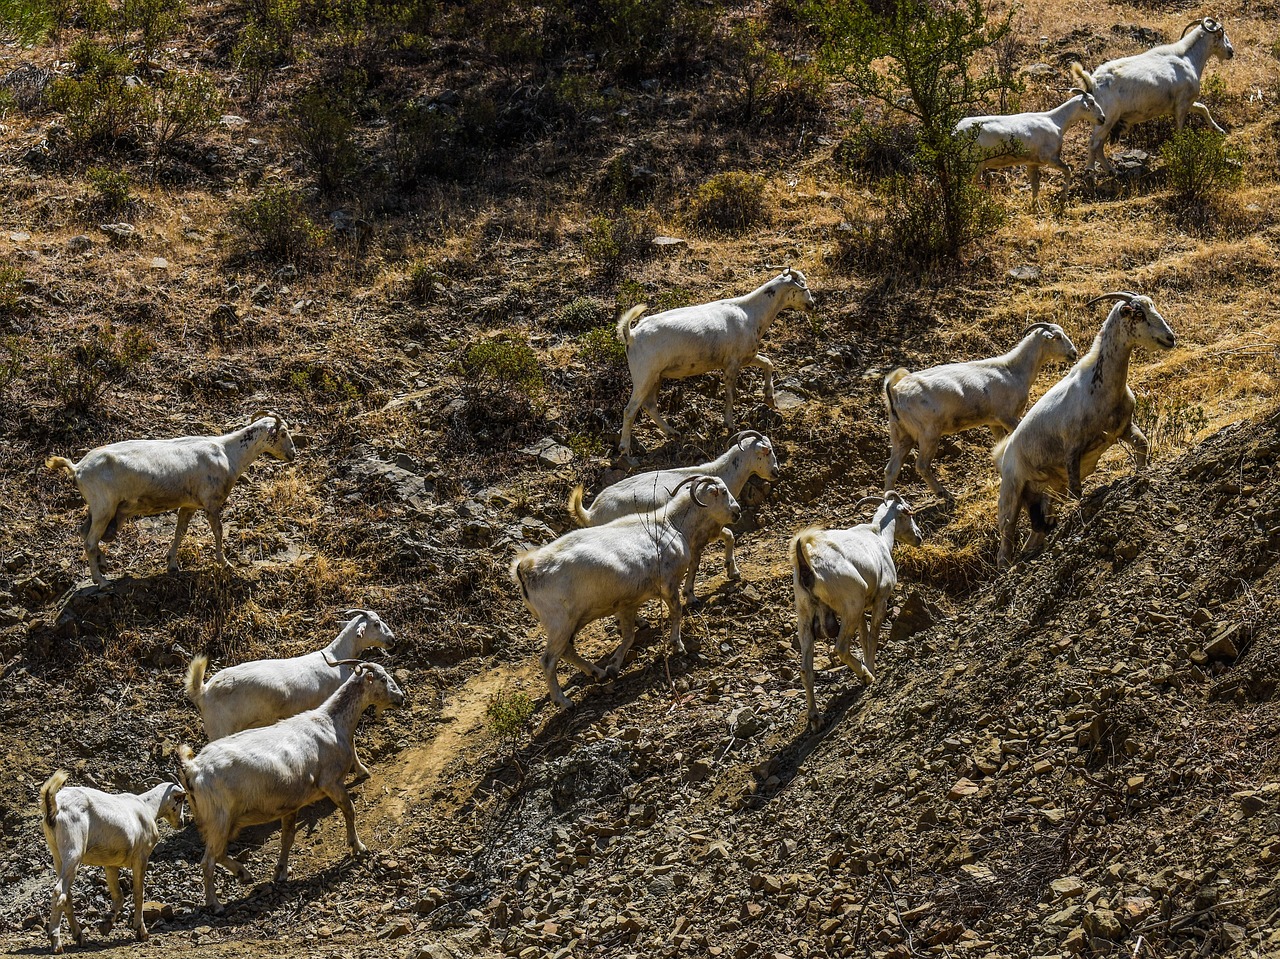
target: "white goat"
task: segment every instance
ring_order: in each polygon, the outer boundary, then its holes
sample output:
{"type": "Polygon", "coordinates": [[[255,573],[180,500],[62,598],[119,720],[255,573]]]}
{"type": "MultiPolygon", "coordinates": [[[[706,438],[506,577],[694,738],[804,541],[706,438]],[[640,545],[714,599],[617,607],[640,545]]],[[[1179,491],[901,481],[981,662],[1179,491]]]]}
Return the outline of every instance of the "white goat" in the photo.
{"type": "MultiPolygon", "coordinates": [[[[744,430],[731,438],[729,449],[717,459],[697,466],[645,472],[619,481],[599,493],[588,510],[582,506],[584,488],[580,484],[571,492],[568,505],[570,515],[580,527],[598,526],[625,515],[655,511],[666,505],[671,497],[668,491],[689,477],[701,475],[715,476],[724,481],[732,496],[738,498],[749,479],[756,475],[771,482],[778,478],[779,467],[771,441],[763,434],[754,430],[744,430]]],[[[735,539],[731,530],[724,526],[718,536],[711,537],[724,543],[726,551],[726,570],[729,580],[741,578],[734,556],[735,539]]],[[[684,591],[685,602],[692,602],[694,595],[694,584],[701,556],[701,548],[695,551],[690,563],[684,591]]]]}
{"type": "Polygon", "coordinates": [[[932,464],[940,437],[986,425],[999,440],[1015,428],[1028,402],[1030,387],[1044,365],[1054,359],[1076,360],[1077,350],[1063,329],[1055,323],[1039,322],[1026,327],[1018,344],[1006,354],[992,358],[941,365],[913,373],[899,367],[884,379],[884,399],[889,417],[891,455],[885,474],[885,492],[893,488],[905,458],[913,446],[920,447],[916,467],[934,494],[950,496],[933,473],[932,464]]]}
{"type": "Polygon", "coordinates": [[[1104,150],[1109,136],[1116,140],[1127,127],[1161,116],[1173,115],[1176,130],[1181,130],[1189,112],[1199,113],[1218,133],[1225,133],[1212,117],[1207,107],[1199,99],[1202,75],[1211,55],[1227,61],[1235,55],[1222,23],[1210,18],[1204,18],[1187,24],[1179,41],[1155,47],[1143,53],[1106,62],[1089,74],[1077,62],[1071,67],[1082,87],[1095,96],[1107,119],[1095,126],[1091,139],[1088,169],[1100,162],[1108,172],[1114,169],[1104,150]]]}
{"type": "Polygon", "coordinates": [[[625,347],[633,385],[632,394],[624,412],[620,447],[623,455],[630,458],[632,428],[642,405],[665,435],[671,437],[676,433],[661,415],[656,401],[662,379],[679,379],[723,368],[725,389],[724,422],[726,430],[734,430],[733,406],[738,372],[743,365],[761,367],[765,375],[764,391],[766,404],[774,406],[773,363],[758,352],[764,334],[783,309],[814,310],[815,303],[802,272],[787,267],[782,274],[745,295],[662,312],[636,322],[648,307],[636,306],[622,316],[617,325],[618,336],[625,347]]]}
{"type": "MultiPolygon", "coordinates": [[[[372,647],[390,649],[396,639],[393,633],[375,612],[353,608],[345,613],[352,617],[325,649],[296,657],[253,661],[227,668],[205,683],[208,658],[202,654],[193,658],[186,674],[185,687],[187,698],[200,710],[209,741],[214,741],[244,729],[269,725],[279,720],[319,706],[352,674],[352,667],[346,664],[334,669],[329,663],[356,661],[365,650],[372,647]]],[[[354,771],[362,778],[370,775],[353,747],[354,771]]]]}
{"type": "Polygon", "coordinates": [[[356,834],[353,803],[342,781],[353,762],[353,735],[364,710],[371,704],[378,710],[403,703],[404,692],[380,665],[359,661],[347,661],[355,670],[321,706],[284,719],[268,727],[247,729],[207,744],[197,756],[185,743],[179,747],[179,774],[192,815],[206,844],[202,862],[207,907],[219,914],[223,911],[215,886],[215,864],[221,864],[247,883],[252,878],[243,865],[227,855],[228,844],[243,826],[281,821],[281,848],[274,879],[280,883],[288,877],[288,855],[295,836],[297,811],[326,796],[344,813],[348,843],[354,855],[367,850],[356,834]]]}
{"type": "Polygon", "coordinates": [[[120,523],[133,517],[178,511],[176,533],[168,554],[169,572],[178,571],[178,549],[194,511],[204,509],[214,536],[217,563],[229,566],[223,554],[221,512],[233,486],[245,469],[264,452],[288,462],[296,458],[295,446],[285,423],[276,413],[257,413],[250,425],[225,435],[185,437],[165,440],[131,440],[95,448],[76,464],[61,456],[48,457],[44,465],[50,469],[63,468],[71,473],[90,509],[82,526],[86,555],[94,582],[100,586],[108,585],[100,570],[100,541],[113,541],[120,523]]]}
{"type": "Polygon", "coordinates": [[[133,877],[134,927],[138,941],[149,939],[143,916],[145,870],[152,852],[159,839],[158,821],[165,818],[175,829],[181,826],[180,810],[185,791],[175,783],[163,783],[142,794],[109,794],[93,788],[64,786],[70,774],[59,769],[43,784],[39,796],[42,827],[58,876],[53,895],[48,930],[54,954],[62,954],[61,919],[64,910],[76,945],[84,945],[84,934],[76,918],[72,898],[72,888],[79,865],[103,865],[114,908],[99,930],[106,935],[122,913],[123,899],[119,882],[120,868],[130,868],[133,877]]]}
{"type": "Polygon", "coordinates": [[[805,529],[790,542],[798,632],[810,727],[818,723],[814,694],[814,643],[817,632],[835,637],[837,658],[857,674],[865,686],[874,682],[874,660],[879,634],[898,575],[891,551],[896,541],[919,546],[923,540],[907,503],[897,492],[889,492],[885,498],[867,496],[858,505],[869,500],[881,503],[871,522],[840,530],[805,529]],[[856,628],[862,645],[860,658],[850,654],[850,641],[856,628]]]}
{"type": "Polygon", "coordinates": [[[1082,480],[1092,473],[1101,455],[1119,439],[1134,447],[1139,471],[1146,467],[1148,440],[1132,420],[1135,398],[1126,381],[1132,351],[1136,348],[1170,350],[1177,344],[1175,335],[1150,298],[1127,291],[1107,293],[1088,302],[1117,299],[1086,355],[1033,405],[1014,431],[996,447],[993,454],[1001,473],[998,514],[1000,536],[999,567],[1007,567],[1013,559],[1018,519],[1025,505],[1034,530],[1027,551],[1039,550],[1049,528],[1050,494],[1065,491],[1074,499],[1082,496],[1082,480]]]}
{"type": "Polygon", "coordinates": [[[1106,123],[1106,116],[1102,108],[1087,91],[1073,88],[1073,97],[1053,110],[1006,115],[975,116],[963,119],[956,126],[954,132],[959,136],[976,129],[975,142],[983,156],[978,165],[977,174],[989,169],[1023,165],[1029,168],[1033,207],[1037,205],[1041,165],[1047,165],[1060,170],[1064,176],[1064,189],[1070,183],[1071,171],[1061,158],[1064,134],[1077,121],[1091,120],[1096,124],[1106,123]]]}
{"type": "Polygon", "coordinates": [[[512,564],[512,575],[530,612],[544,625],[548,643],[540,659],[553,702],[567,709],[571,704],[560,686],[555,670],[561,657],[597,681],[620,672],[633,640],[638,609],[650,599],[662,598],[671,617],[670,642],[674,651],[682,654],[680,585],[695,552],[741,515],[740,507],[721,478],[697,475],[683,480],[671,493],[671,501],[655,512],[627,515],[600,526],[571,531],[543,547],[520,554],[512,564]],[[577,654],[574,642],[577,632],[588,623],[611,614],[617,617],[622,639],[606,672],[577,654]]]}

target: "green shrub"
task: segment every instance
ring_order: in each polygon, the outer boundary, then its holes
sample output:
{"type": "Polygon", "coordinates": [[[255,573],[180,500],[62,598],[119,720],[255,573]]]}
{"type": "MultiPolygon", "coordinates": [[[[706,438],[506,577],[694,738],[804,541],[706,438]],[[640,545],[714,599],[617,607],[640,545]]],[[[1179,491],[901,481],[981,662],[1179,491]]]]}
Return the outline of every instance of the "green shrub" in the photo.
{"type": "Polygon", "coordinates": [[[589,330],[598,325],[604,317],[606,312],[604,305],[599,301],[590,297],[580,297],[571,300],[553,314],[551,320],[555,328],[571,332],[581,332],[589,330]]]}
{"type": "Polygon", "coordinates": [[[133,376],[155,349],[155,342],[144,332],[133,327],[118,335],[108,321],[100,327],[89,330],[67,356],[54,356],[47,361],[46,378],[49,388],[69,412],[84,413],[97,405],[109,387],[133,376]]]}
{"type": "Polygon", "coordinates": [[[157,86],[151,109],[153,142],[156,152],[166,152],[201,142],[216,126],[221,110],[221,98],[213,78],[201,73],[173,73],[167,75],[157,86]]]}
{"type": "Polygon", "coordinates": [[[316,260],[326,235],[308,216],[302,194],[293,188],[280,186],[270,188],[231,212],[232,222],[237,231],[243,252],[256,254],[269,261],[288,262],[300,267],[316,260]]]}
{"type": "Polygon", "coordinates": [[[1198,202],[1239,186],[1243,178],[1244,151],[1227,143],[1225,137],[1210,129],[1186,127],[1181,131],[1173,134],[1165,143],[1162,149],[1167,183],[1179,200],[1185,202],[1198,202]]]}
{"type": "Polygon", "coordinates": [[[842,171],[856,179],[863,181],[878,180],[888,176],[907,174],[913,171],[918,146],[916,125],[886,120],[871,122],[859,115],[855,120],[855,129],[837,146],[832,159],[842,171]]]}
{"type": "Polygon", "coordinates": [[[534,712],[535,704],[531,697],[522,692],[504,689],[491,697],[486,707],[486,715],[490,731],[499,739],[511,746],[525,730],[534,712]]]}
{"type": "Polygon", "coordinates": [[[319,188],[326,195],[335,192],[353,171],[360,159],[353,137],[353,112],[346,100],[331,89],[315,88],[301,95],[289,110],[285,133],[292,144],[301,151],[316,174],[319,188]]]}
{"type": "Polygon", "coordinates": [[[417,304],[426,304],[434,300],[437,294],[437,287],[443,286],[446,278],[440,271],[426,263],[417,263],[411,268],[407,282],[407,292],[410,299],[417,304]]]}
{"type": "Polygon", "coordinates": [[[420,101],[412,101],[398,109],[389,127],[386,153],[389,157],[392,180],[401,189],[415,188],[424,177],[435,177],[450,179],[459,177],[466,171],[466,155],[458,146],[460,124],[456,115],[443,109],[439,104],[420,101]]]}
{"type": "Polygon", "coordinates": [[[762,176],[743,172],[727,172],[713,176],[698,188],[689,206],[688,217],[691,226],[706,232],[716,234],[729,234],[740,233],[766,221],[769,213],[765,198],[766,182],[762,176]]]}
{"type": "Polygon", "coordinates": [[[21,296],[26,278],[24,272],[20,267],[12,265],[2,265],[0,269],[0,316],[12,316],[18,314],[21,308],[21,296]]]}
{"type": "Polygon", "coordinates": [[[140,59],[144,64],[153,61],[161,43],[177,31],[187,13],[186,4],[181,0],[122,0],[117,12],[123,32],[137,32],[139,36],[139,51],[140,59]]]}
{"type": "Polygon", "coordinates": [[[501,391],[523,394],[532,400],[540,396],[544,388],[544,378],[534,350],[523,337],[513,335],[472,345],[467,349],[463,362],[463,369],[472,384],[501,391]]]}
{"type": "Polygon", "coordinates": [[[26,338],[13,335],[6,335],[0,338],[0,393],[5,393],[23,372],[25,361],[30,351],[30,342],[26,338]]]}
{"type": "Polygon", "coordinates": [[[626,208],[616,217],[598,216],[589,221],[580,244],[585,259],[603,277],[610,278],[619,274],[626,265],[644,258],[651,253],[652,232],[639,212],[631,208],[626,208]]]}
{"type": "Polygon", "coordinates": [[[95,214],[110,217],[117,217],[125,213],[133,204],[135,199],[131,191],[131,180],[127,172],[101,167],[90,167],[86,174],[92,193],[92,204],[95,214]]]}
{"type": "Polygon", "coordinates": [[[1153,454],[1158,450],[1170,450],[1186,447],[1208,424],[1208,418],[1203,407],[1180,398],[1142,393],[1136,397],[1133,415],[1134,421],[1147,437],[1153,454]]]}
{"type": "Polygon", "coordinates": [[[126,80],[132,75],[133,65],[128,58],[110,51],[92,40],[83,37],[72,46],[69,54],[79,71],[77,76],[59,78],[50,85],[47,97],[50,107],[63,113],[66,127],[72,146],[81,150],[97,148],[106,149],[136,145],[146,125],[151,96],[147,88],[126,80]]]}

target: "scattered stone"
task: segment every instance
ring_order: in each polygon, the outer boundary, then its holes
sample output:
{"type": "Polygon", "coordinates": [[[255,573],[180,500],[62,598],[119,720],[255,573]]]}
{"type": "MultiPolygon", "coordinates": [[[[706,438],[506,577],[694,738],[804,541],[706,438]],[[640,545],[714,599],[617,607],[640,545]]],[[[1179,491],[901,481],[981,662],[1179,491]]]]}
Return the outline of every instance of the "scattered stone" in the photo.
{"type": "Polygon", "coordinates": [[[529,447],[524,447],[519,451],[537,459],[541,465],[554,468],[568,465],[573,462],[575,455],[572,449],[562,445],[551,437],[545,437],[529,447]]]}
{"type": "Polygon", "coordinates": [[[1054,894],[1054,901],[1059,901],[1078,898],[1083,895],[1084,889],[1080,880],[1074,877],[1063,877],[1050,882],[1050,888],[1054,894]]]}
{"type": "Polygon", "coordinates": [[[797,395],[787,390],[780,390],[775,393],[775,408],[780,411],[792,410],[805,405],[805,401],[797,395]]]}
{"type": "Polygon", "coordinates": [[[1041,270],[1038,266],[1030,265],[1021,265],[1013,268],[1007,271],[1007,277],[1012,280],[1020,282],[1033,282],[1039,280],[1041,276],[1041,270]]]}
{"type": "Polygon", "coordinates": [[[122,223],[115,223],[101,224],[100,229],[121,241],[127,241],[135,238],[138,232],[136,228],[130,224],[121,222],[122,223]]]}
{"type": "Polygon", "coordinates": [[[169,263],[165,258],[157,256],[150,259],[149,264],[149,268],[154,271],[167,271],[169,267],[169,263]]]}
{"type": "Polygon", "coordinates": [[[248,121],[238,115],[230,114],[225,114],[220,117],[220,122],[222,126],[232,129],[238,129],[246,126],[248,121]]]}
{"type": "Polygon", "coordinates": [[[686,240],[679,238],[667,236],[657,236],[652,241],[653,245],[661,252],[669,252],[684,248],[688,245],[686,240]]]}
{"type": "Polygon", "coordinates": [[[14,242],[19,242],[17,243],[25,242],[31,239],[31,233],[24,231],[17,231],[10,234],[10,239],[14,242]]]}
{"type": "Polygon", "coordinates": [[[967,778],[960,778],[952,787],[948,794],[948,799],[952,801],[958,801],[969,796],[976,794],[980,788],[978,784],[967,778]]]}
{"type": "Polygon", "coordinates": [[[71,237],[67,242],[67,247],[69,251],[76,253],[82,253],[93,247],[94,241],[87,235],[81,234],[71,237]]]}

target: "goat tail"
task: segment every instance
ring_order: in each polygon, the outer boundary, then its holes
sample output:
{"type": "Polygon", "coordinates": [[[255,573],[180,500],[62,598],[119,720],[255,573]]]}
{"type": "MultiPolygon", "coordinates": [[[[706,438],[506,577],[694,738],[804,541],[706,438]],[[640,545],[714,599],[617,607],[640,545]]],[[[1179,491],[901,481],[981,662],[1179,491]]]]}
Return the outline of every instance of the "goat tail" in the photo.
{"type": "Polygon", "coordinates": [[[185,692],[187,697],[196,707],[200,708],[204,697],[205,679],[208,663],[208,657],[202,654],[193,657],[188,667],[185,678],[185,692]]]}
{"type": "Polygon", "coordinates": [[[56,795],[69,778],[69,773],[65,770],[59,769],[53,773],[40,789],[39,796],[44,823],[50,828],[54,828],[58,809],[56,795]]]}
{"type": "Polygon", "coordinates": [[[584,488],[582,484],[577,484],[570,494],[568,502],[568,510],[571,518],[581,527],[591,526],[591,516],[589,511],[583,507],[584,488]]]}
{"type": "Polygon", "coordinates": [[[617,326],[617,335],[620,342],[626,347],[630,346],[633,339],[632,324],[644,314],[647,309],[647,305],[639,304],[626,311],[619,320],[617,326]]]}
{"type": "Polygon", "coordinates": [[[900,367],[894,370],[885,377],[883,384],[883,389],[885,404],[891,418],[896,420],[898,416],[894,400],[893,388],[905,377],[910,374],[908,370],[900,367]]]}
{"type": "Polygon", "coordinates": [[[807,593],[811,593],[816,581],[816,576],[805,552],[805,548],[813,537],[818,532],[817,528],[810,528],[802,531],[793,538],[792,543],[793,565],[798,583],[807,593]]]}
{"type": "Polygon", "coordinates": [[[44,463],[45,467],[52,470],[57,469],[64,469],[74,477],[76,473],[75,464],[70,460],[64,457],[58,456],[51,456],[46,459],[44,463]]]}
{"type": "Polygon", "coordinates": [[[528,605],[529,595],[526,577],[532,564],[532,551],[526,551],[517,555],[511,566],[511,573],[512,579],[520,588],[522,597],[528,605]]]}
{"type": "Polygon", "coordinates": [[[992,457],[998,469],[1003,471],[1004,461],[1007,451],[1008,444],[1012,434],[1008,434],[1002,439],[998,441],[992,452],[992,457]]]}
{"type": "Polygon", "coordinates": [[[1073,60],[1070,65],[1071,72],[1073,76],[1077,81],[1082,89],[1092,95],[1096,94],[1097,87],[1093,77],[1089,72],[1084,69],[1082,64],[1077,60],[1073,60]]]}

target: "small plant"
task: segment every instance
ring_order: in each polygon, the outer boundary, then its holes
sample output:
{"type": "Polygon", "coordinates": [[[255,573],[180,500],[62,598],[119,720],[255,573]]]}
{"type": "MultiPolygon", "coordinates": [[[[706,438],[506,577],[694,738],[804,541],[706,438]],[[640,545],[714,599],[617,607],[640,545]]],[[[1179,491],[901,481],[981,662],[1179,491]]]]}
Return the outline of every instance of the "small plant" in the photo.
{"type": "Polygon", "coordinates": [[[651,231],[637,210],[625,207],[619,216],[612,218],[604,216],[594,217],[588,224],[580,244],[585,258],[597,272],[607,279],[617,276],[627,264],[643,259],[650,251],[651,231]]]}
{"type": "Polygon", "coordinates": [[[591,330],[598,325],[604,317],[605,311],[604,306],[598,300],[588,297],[579,297],[570,301],[553,314],[551,318],[555,328],[571,332],[579,332],[591,330]]]}
{"type": "Polygon", "coordinates": [[[302,152],[315,172],[320,190],[326,195],[335,192],[355,169],[359,161],[359,155],[353,137],[354,126],[351,109],[342,97],[332,90],[315,88],[305,93],[297,99],[288,114],[287,135],[294,146],[302,152]]]}
{"type": "Polygon", "coordinates": [[[221,107],[221,99],[214,81],[207,75],[200,73],[170,73],[158,84],[151,108],[153,144],[156,152],[170,152],[181,147],[198,143],[216,127],[221,107]]]}
{"type": "Polygon", "coordinates": [[[857,180],[874,181],[890,176],[910,173],[914,169],[917,146],[917,128],[911,124],[886,120],[871,122],[860,116],[853,131],[841,142],[834,153],[833,160],[841,170],[857,180]]]}
{"type": "Polygon", "coordinates": [[[714,234],[733,234],[742,232],[768,220],[768,207],[764,198],[766,183],[762,176],[743,172],[726,172],[712,177],[699,187],[690,203],[688,219],[692,227],[714,234]]]}
{"type": "Polygon", "coordinates": [[[1161,449],[1171,450],[1184,447],[1208,425],[1208,418],[1202,405],[1195,405],[1181,398],[1169,398],[1144,392],[1136,397],[1133,419],[1147,437],[1152,452],[1161,449]]]}
{"type": "Polygon", "coordinates": [[[537,398],[544,389],[544,378],[535,352],[523,337],[511,336],[471,345],[467,350],[462,365],[465,373],[473,384],[483,384],[496,389],[524,394],[531,399],[537,398]]]}
{"type": "Polygon", "coordinates": [[[26,278],[24,273],[19,267],[11,265],[2,265],[0,269],[0,316],[13,316],[20,312],[21,304],[20,298],[26,278]]]}
{"type": "Polygon", "coordinates": [[[435,300],[440,290],[446,286],[446,278],[442,272],[427,263],[418,262],[410,270],[406,285],[407,289],[407,294],[412,301],[420,305],[424,305],[435,300]]]}
{"type": "Polygon", "coordinates": [[[631,381],[625,346],[619,341],[614,324],[605,324],[583,335],[578,342],[578,356],[586,369],[586,378],[581,388],[585,406],[590,409],[601,407],[609,408],[621,404],[629,393],[631,381]]]}
{"type": "Polygon", "coordinates": [[[47,383],[69,412],[84,413],[98,404],[108,388],[129,378],[153,353],[156,345],[148,334],[134,327],[118,334],[108,322],[89,331],[67,356],[52,357],[47,362],[47,383]]]}
{"type": "Polygon", "coordinates": [[[110,217],[117,217],[127,212],[135,201],[131,188],[131,180],[127,172],[101,167],[90,167],[86,174],[92,193],[92,203],[95,213],[110,217]]]}
{"type": "Polygon", "coordinates": [[[154,60],[160,44],[178,30],[187,11],[183,0],[122,0],[117,15],[122,33],[136,31],[139,37],[139,52],[141,63],[148,64],[154,60]]]}
{"type": "Polygon", "coordinates": [[[146,123],[151,93],[147,89],[128,80],[134,69],[131,60],[87,38],[80,38],[71,48],[68,54],[79,70],[77,76],[59,78],[50,85],[47,98],[51,108],[62,112],[71,144],[76,149],[110,149],[137,144],[146,123]]]}
{"type": "Polygon", "coordinates": [[[1178,199],[1184,203],[1198,202],[1239,186],[1243,179],[1243,151],[1227,143],[1224,136],[1209,129],[1185,127],[1182,131],[1174,133],[1165,143],[1162,149],[1167,182],[1178,199]]]}
{"type": "Polygon", "coordinates": [[[26,338],[13,335],[0,336],[0,393],[6,392],[22,373],[29,350],[30,344],[26,338]]]}
{"type": "Polygon", "coordinates": [[[510,748],[514,747],[515,742],[527,729],[535,707],[533,699],[525,693],[517,690],[503,689],[491,697],[486,707],[486,717],[490,731],[510,748]]]}
{"type": "Polygon", "coordinates": [[[239,232],[244,252],[258,255],[269,261],[291,263],[300,266],[317,258],[325,234],[307,215],[302,195],[297,190],[286,187],[272,187],[247,202],[231,213],[232,222],[239,232]]]}

